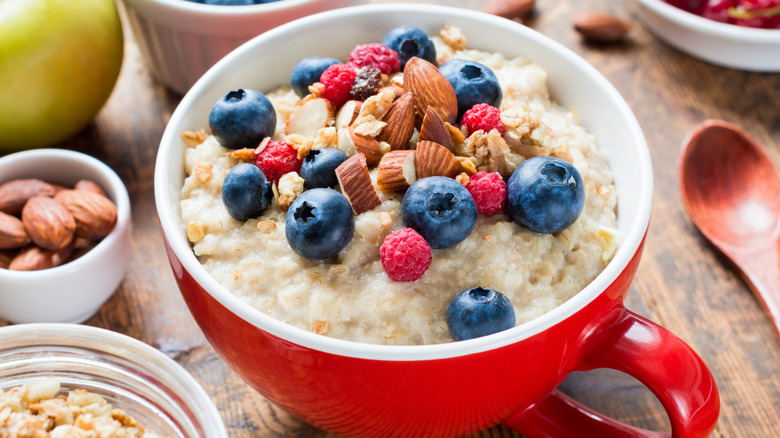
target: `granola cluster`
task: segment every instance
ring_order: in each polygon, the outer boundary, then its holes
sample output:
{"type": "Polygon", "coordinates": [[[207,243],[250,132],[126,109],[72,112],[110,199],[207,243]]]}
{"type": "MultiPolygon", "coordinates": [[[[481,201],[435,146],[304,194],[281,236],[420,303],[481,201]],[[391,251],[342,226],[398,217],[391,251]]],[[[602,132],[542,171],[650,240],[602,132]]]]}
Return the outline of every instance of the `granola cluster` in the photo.
{"type": "Polygon", "coordinates": [[[61,387],[59,382],[53,379],[14,387],[5,391],[0,390],[0,437],[19,438],[163,438],[162,436],[146,431],[136,420],[126,415],[122,409],[116,409],[101,396],[82,389],[74,389],[65,395],[61,394],[61,387]]]}

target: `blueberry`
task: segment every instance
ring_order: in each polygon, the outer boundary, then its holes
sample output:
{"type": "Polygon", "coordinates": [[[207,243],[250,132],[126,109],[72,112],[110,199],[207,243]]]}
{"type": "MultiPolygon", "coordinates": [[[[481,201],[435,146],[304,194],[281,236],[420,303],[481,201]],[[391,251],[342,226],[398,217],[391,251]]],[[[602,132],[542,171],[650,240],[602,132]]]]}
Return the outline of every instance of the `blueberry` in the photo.
{"type": "Polygon", "coordinates": [[[260,169],[252,163],[242,163],[235,166],[228,171],[223,182],[222,191],[222,200],[229,214],[237,220],[243,221],[261,216],[268,206],[273,198],[271,184],[260,169]]]}
{"type": "Polygon", "coordinates": [[[465,291],[456,296],[448,306],[446,317],[448,328],[454,339],[458,341],[471,339],[496,333],[514,327],[516,319],[512,304],[506,296],[495,290],[477,287],[465,291]]]}
{"type": "Polygon", "coordinates": [[[465,187],[451,178],[440,176],[435,176],[420,179],[409,188],[404,196],[402,203],[402,219],[405,225],[415,230],[427,241],[431,248],[438,249],[448,248],[457,244],[466,238],[474,228],[477,217],[476,205],[471,195],[465,187]]]}
{"type": "Polygon", "coordinates": [[[303,59],[295,66],[291,74],[291,84],[294,91],[299,97],[303,97],[309,94],[308,87],[316,82],[320,80],[321,75],[325,69],[331,65],[340,63],[341,62],[333,58],[315,56],[303,59]]]}
{"type": "Polygon", "coordinates": [[[397,52],[401,63],[401,70],[403,70],[407,61],[413,57],[422,58],[436,65],[436,52],[433,43],[429,37],[422,29],[409,25],[403,25],[390,30],[383,39],[382,44],[397,52]]]}
{"type": "Polygon", "coordinates": [[[506,206],[509,216],[517,223],[533,231],[541,233],[555,233],[561,231],[573,223],[579,216],[584,206],[585,195],[581,176],[575,167],[566,161],[552,157],[538,156],[526,160],[516,169],[507,182],[507,201],[506,206]]]}
{"type": "Polygon", "coordinates": [[[464,113],[476,104],[485,103],[495,107],[499,107],[502,99],[502,92],[496,76],[490,68],[478,62],[459,59],[453,59],[443,63],[438,70],[444,75],[453,87],[457,96],[458,108],[458,121],[462,118],[464,113]]]}
{"type": "Polygon", "coordinates": [[[276,126],[276,113],[269,99],[260,92],[248,89],[240,89],[229,92],[215,103],[209,114],[209,124],[212,132],[223,147],[234,149],[247,148],[256,148],[264,138],[273,136],[276,126]]]}
{"type": "Polygon", "coordinates": [[[204,2],[205,4],[216,5],[235,6],[246,5],[250,5],[254,4],[254,0],[205,0],[204,2]]]}
{"type": "Polygon", "coordinates": [[[329,258],[335,255],[349,244],[354,234],[355,224],[353,210],[348,200],[340,193],[332,189],[320,188],[304,191],[292,204],[287,211],[286,222],[286,237],[293,250],[300,255],[310,259],[321,260],[329,258]]]}
{"type": "Polygon", "coordinates": [[[304,187],[307,189],[332,187],[338,183],[335,170],[337,167],[347,159],[346,155],[338,149],[330,148],[311,150],[302,163],[300,170],[300,175],[304,180],[304,187]]]}

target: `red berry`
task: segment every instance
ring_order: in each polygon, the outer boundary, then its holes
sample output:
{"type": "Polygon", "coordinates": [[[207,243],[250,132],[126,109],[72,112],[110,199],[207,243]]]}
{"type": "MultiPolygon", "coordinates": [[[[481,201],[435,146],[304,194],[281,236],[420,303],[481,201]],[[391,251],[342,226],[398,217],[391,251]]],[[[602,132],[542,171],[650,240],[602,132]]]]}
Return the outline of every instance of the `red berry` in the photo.
{"type": "Polygon", "coordinates": [[[474,199],[478,212],[485,215],[491,215],[503,209],[507,193],[506,188],[506,184],[499,173],[495,172],[488,173],[484,171],[480,171],[470,177],[469,181],[466,187],[474,199]]]}
{"type": "Polygon", "coordinates": [[[262,170],[266,178],[272,182],[276,182],[285,174],[293,171],[298,172],[303,161],[297,158],[297,151],[286,143],[282,141],[270,141],[263,150],[255,159],[255,165],[262,170]]]}
{"type": "Polygon", "coordinates": [[[469,134],[478,130],[482,130],[488,132],[496,128],[502,136],[505,128],[500,118],[500,110],[488,104],[482,103],[475,105],[470,109],[465,112],[460,123],[466,126],[469,134]]]}
{"type": "Polygon", "coordinates": [[[323,71],[320,81],[325,87],[321,95],[339,108],[342,105],[350,99],[350,92],[356,77],[356,72],[354,68],[345,64],[333,64],[323,71]]]}
{"type": "Polygon", "coordinates": [[[383,74],[390,74],[400,71],[400,62],[397,52],[382,44],[378,43],[369,43],[371,44],[360,45],[356,46],[350,54],[347,64],[356,69],[366,66],[372,66],[378,68],[383,74]]]}
{"type": "Polygon", "coordinates": [[[391,279],[401,282],[413,281],[419,279],[430,266],[432,259],[431,248],[421,235],[411,228],[405,228],[394,232],[386,237],[380,248],[380,257],[384,270],[391,279]]]}

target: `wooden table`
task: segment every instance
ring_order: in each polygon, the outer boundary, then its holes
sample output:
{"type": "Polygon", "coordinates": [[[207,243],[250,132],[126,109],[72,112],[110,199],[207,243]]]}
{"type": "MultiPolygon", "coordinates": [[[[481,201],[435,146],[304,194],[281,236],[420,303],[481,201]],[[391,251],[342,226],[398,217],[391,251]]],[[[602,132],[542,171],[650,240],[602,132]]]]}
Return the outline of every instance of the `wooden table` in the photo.
{"type": "MultiPolygon", "coordinates": [[[[780,343],[767,317],[738,275],[693,226],[683,209],[678,188],[677,168],[680,142],[692,127],[707,118],[720,118],[741,126],[765,146],[773,160],[780,164],[780,74],[749,73],[717,67],[686,56],[654,38],[638,19],[636,3],[605,0],[537,0],[537,12],[526,24],[566,45],[594,65],[619,89],[636,115],[646,135],[654,164],[655,192],[654,210],[644,254],[626,306],[667,328],[689,343],[712,369],[722,398],[721,417],[714,436],[735,437],[780,437],[780,343]],[[634,22],[628,41],[621,45],[599,46],[584,44],[570,26],[572,16],[587,9],[609,12],[634,22]]],[[[164,252],[154,206],[153,177],[157,147],[167,121],[180,99],[151,78],[128,32],[123,71],[112,97],[92,125],[59,147],[82,151],[101,159],[118,172],[130,194],[133,211],[132,260],[120,289],[87,324],[117,331],[149,343],[178,361],[203,385],[219,409],[231,437],[322,437],[333,436],[297,421],[246,385],[212,349],[191,317],[177,289],[164,252]]],[[[563,391],[596,410],[639,427],[670,430],[665,411],[653,395],[636,380],[617,372],[605,370],[574,374],[561,385],[563,391]]],[[[519,436],[506,428],[499,426],[475,435],[483,437],[519,436]]],[[[479,9],[480,0],[437,1],[433,2],[479,9]]]]}

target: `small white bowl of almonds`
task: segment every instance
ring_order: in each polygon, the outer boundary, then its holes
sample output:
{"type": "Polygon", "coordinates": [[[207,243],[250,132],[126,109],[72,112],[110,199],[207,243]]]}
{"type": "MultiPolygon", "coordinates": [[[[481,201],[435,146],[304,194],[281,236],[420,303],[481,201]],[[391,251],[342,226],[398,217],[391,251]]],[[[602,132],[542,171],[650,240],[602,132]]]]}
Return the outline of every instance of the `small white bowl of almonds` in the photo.
{"type": "Polygon", "coordinates": [[[112,169],[100,161],[83,153],[57,149],[39,149],[11,154],[0,159],[0,318],[15,323],[38,322],[83,322],[93,315],[113,293],[123,278],[129,258],[131,225],[129,196],[123,183],[112,169]]]}

